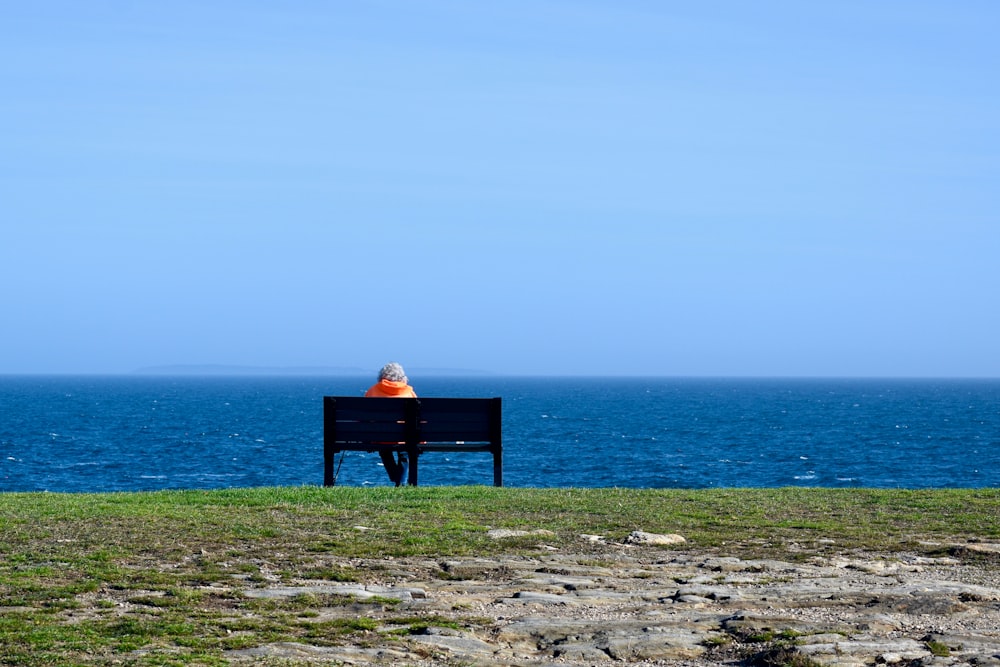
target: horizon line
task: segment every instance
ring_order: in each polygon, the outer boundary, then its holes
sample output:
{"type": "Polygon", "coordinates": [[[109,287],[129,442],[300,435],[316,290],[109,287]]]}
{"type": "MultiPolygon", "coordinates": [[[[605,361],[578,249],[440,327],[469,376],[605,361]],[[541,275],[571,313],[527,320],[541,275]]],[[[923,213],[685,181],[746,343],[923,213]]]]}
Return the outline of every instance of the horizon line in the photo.
{"type": "MultiPolygon", "coordinates": [[[[791,374],[723,374],[717,373],[695,374],[647,373],[528,373],[522,372],[510,373],[489,370],[414,366],[408,368],[408,374],[440,377],[549,378],[581,379],[585,378],[714,379],[749,380],[822,380],[826,379],[861,380],[1000,380],[1000,376],[980,375],[893,375],[881,374],[859,375],[791,374]]],[[[351,366],[251,366],[216,364],[180,364],[143,367],[129,371],[48,371],[0,372],[0,377],[32,376],[65,377],[83,376],[98,377],[189,377],[367,377],[373,375],[373,371],[351,366]]]]}

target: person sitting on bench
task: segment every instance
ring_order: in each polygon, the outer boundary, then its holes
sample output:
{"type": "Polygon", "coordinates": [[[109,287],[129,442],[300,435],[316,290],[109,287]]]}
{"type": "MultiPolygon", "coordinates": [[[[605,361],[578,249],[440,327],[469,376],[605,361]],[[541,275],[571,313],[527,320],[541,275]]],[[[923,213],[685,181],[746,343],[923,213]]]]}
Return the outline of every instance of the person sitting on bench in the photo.
{"type": "MultiPolygon", "coordinates": [[[[399,363],[391,362],[383,366],[378,375],[378,382],[367,390],[365,397],[398,398],[416,398],[417,396],[413,388],[409,384],[403,368],[399,363]]],[[[392,451],[380,451],[380,455],[390,480],[398,487],[408,482],[408,460],[406,452],[402,451],[398,452],[398,462],[394,459],[392,451]]]]}

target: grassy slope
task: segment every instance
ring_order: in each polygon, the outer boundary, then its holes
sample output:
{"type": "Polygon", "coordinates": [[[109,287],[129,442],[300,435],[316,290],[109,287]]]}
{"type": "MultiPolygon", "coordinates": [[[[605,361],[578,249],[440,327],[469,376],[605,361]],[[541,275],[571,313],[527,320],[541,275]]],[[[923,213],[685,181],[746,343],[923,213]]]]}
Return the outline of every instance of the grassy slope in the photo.
{"type": "MultiPolygon", "coordinates": [[[[6,664],[60,664],[77,660],[97,665],[126,655],[140,664],[211,664],[221,660],[221,650],[273,640],[317,641],[315,624],[301,621],[309,601],[296,608],[267,608],[229,592],[206,592],[205,585],[231,589],[235,576],[260,582],[264,570],[281,578],[363,579],[366,575],[347,566],[348,558],[485,555],[531,551],[540,538],[493,541],[485,534],[489,528],[548,529],[545,543],[566,550],[586,550],[579,534],[596,534],[620,541],[633,530],[685,535],[688,549],[718,550],[728,555],[796,557],[811,551],[926,549],[918,543],[1000,539],[1000,489],[955,490],[788,489],[648,490],[604,489],[498,489],[490,487],[382,488],[334,488],[302,487],[118,494],[0,494],[0,652],[6,664]],[[148,611],[124,615],[114,608],[123,599],[148,611]],[[135,648],[157,646],[152,653],[130,654],[135,648]]],[[[370,632],[359,612],[359,627],[325,627],[320,641],[334,641],[337,634],[370,632]]]]}
{"type": "Polygon", "coordinates": [[[484,535],[489,528],[548,529],[571,541],[582,532],[620,539],[633,530],[680,533],[699,548],[727,544],[734,550],[758,540],[779,543],[783,540],[834,540],[844,547],[892,548],[916,538],[1000,538],[1000,489],[917,490],[851,489],[743,489],[679,490],[587,489],[499,489],[491,487],[351,488],[302,487],[108,494],[0,494],[0,547],[7,554],[33,550],[63,552],[105,551],[116,558],[146,553],[159,558],[184,549],[251,548],[261,540],[350,556],[487,553],[499,547],[484,535]],[[357,525],[372,529],[359,541],[357,525]]]}

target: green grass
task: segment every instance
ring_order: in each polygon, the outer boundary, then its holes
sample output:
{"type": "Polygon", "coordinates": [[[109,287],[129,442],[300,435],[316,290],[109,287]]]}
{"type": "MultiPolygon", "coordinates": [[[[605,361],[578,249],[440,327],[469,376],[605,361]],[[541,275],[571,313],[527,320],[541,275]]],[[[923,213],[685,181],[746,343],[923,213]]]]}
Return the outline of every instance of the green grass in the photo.
{"type": "MultiPolygon", "coordinates": [[[[537,553],[537,544],[601,556],[600,546],[581,541],[580,534],[599,534],[614,542],[634,531],[681,533],[689,541],[680,547],[743,556],[799,557],[818,552],[928,550],[927,544],[1000,539],[1000,490],[747,489],[681,490],[575,489],[499,489],[491,487],[351,488],[300,487],[117,494],[0,494],[0,653],[4,665],[109,664],[168,665],[224,665],[223,651],[279,641],[300,641],[321,645],[348,641],[363,645],[380,628],[365,610],[391,611],[399,602],[391,599],[323,601],[309,595],[275,601],[246,598],[234,589],[234,581],[257,587],[269,578],[359,582],[372,573],[356,568],[348,559],[418,556],[433,557],[537,553]],[[555,534],[508,540],[489,539],[489,528],[546,529],[555,534]],[[353,605],[353,619],[317,619],[316,603],[353,605]]],[[[482,619],[399,618],[396,635],[418,633],[437,623],[483,623],[482,619]]]]}

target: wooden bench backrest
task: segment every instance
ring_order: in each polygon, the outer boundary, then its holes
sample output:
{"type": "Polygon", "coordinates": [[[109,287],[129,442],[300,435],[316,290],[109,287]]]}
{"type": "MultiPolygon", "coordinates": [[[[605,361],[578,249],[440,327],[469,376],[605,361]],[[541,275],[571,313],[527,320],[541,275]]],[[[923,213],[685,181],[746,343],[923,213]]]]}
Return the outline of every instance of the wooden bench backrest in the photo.
{"type": "Polygon", "coordinates": [[[494,458],[494,484],[502,486],[502,457],[501,398],[401,398],[397,399],[325,396],[324,401],[324,451],[326,462],[325,484],[332,484],[332,456],[342,450],[371,451],[388,449],[411,452],[410,477],[414,478],[417,455],[422,451],[490,451],[494,458]]]}

